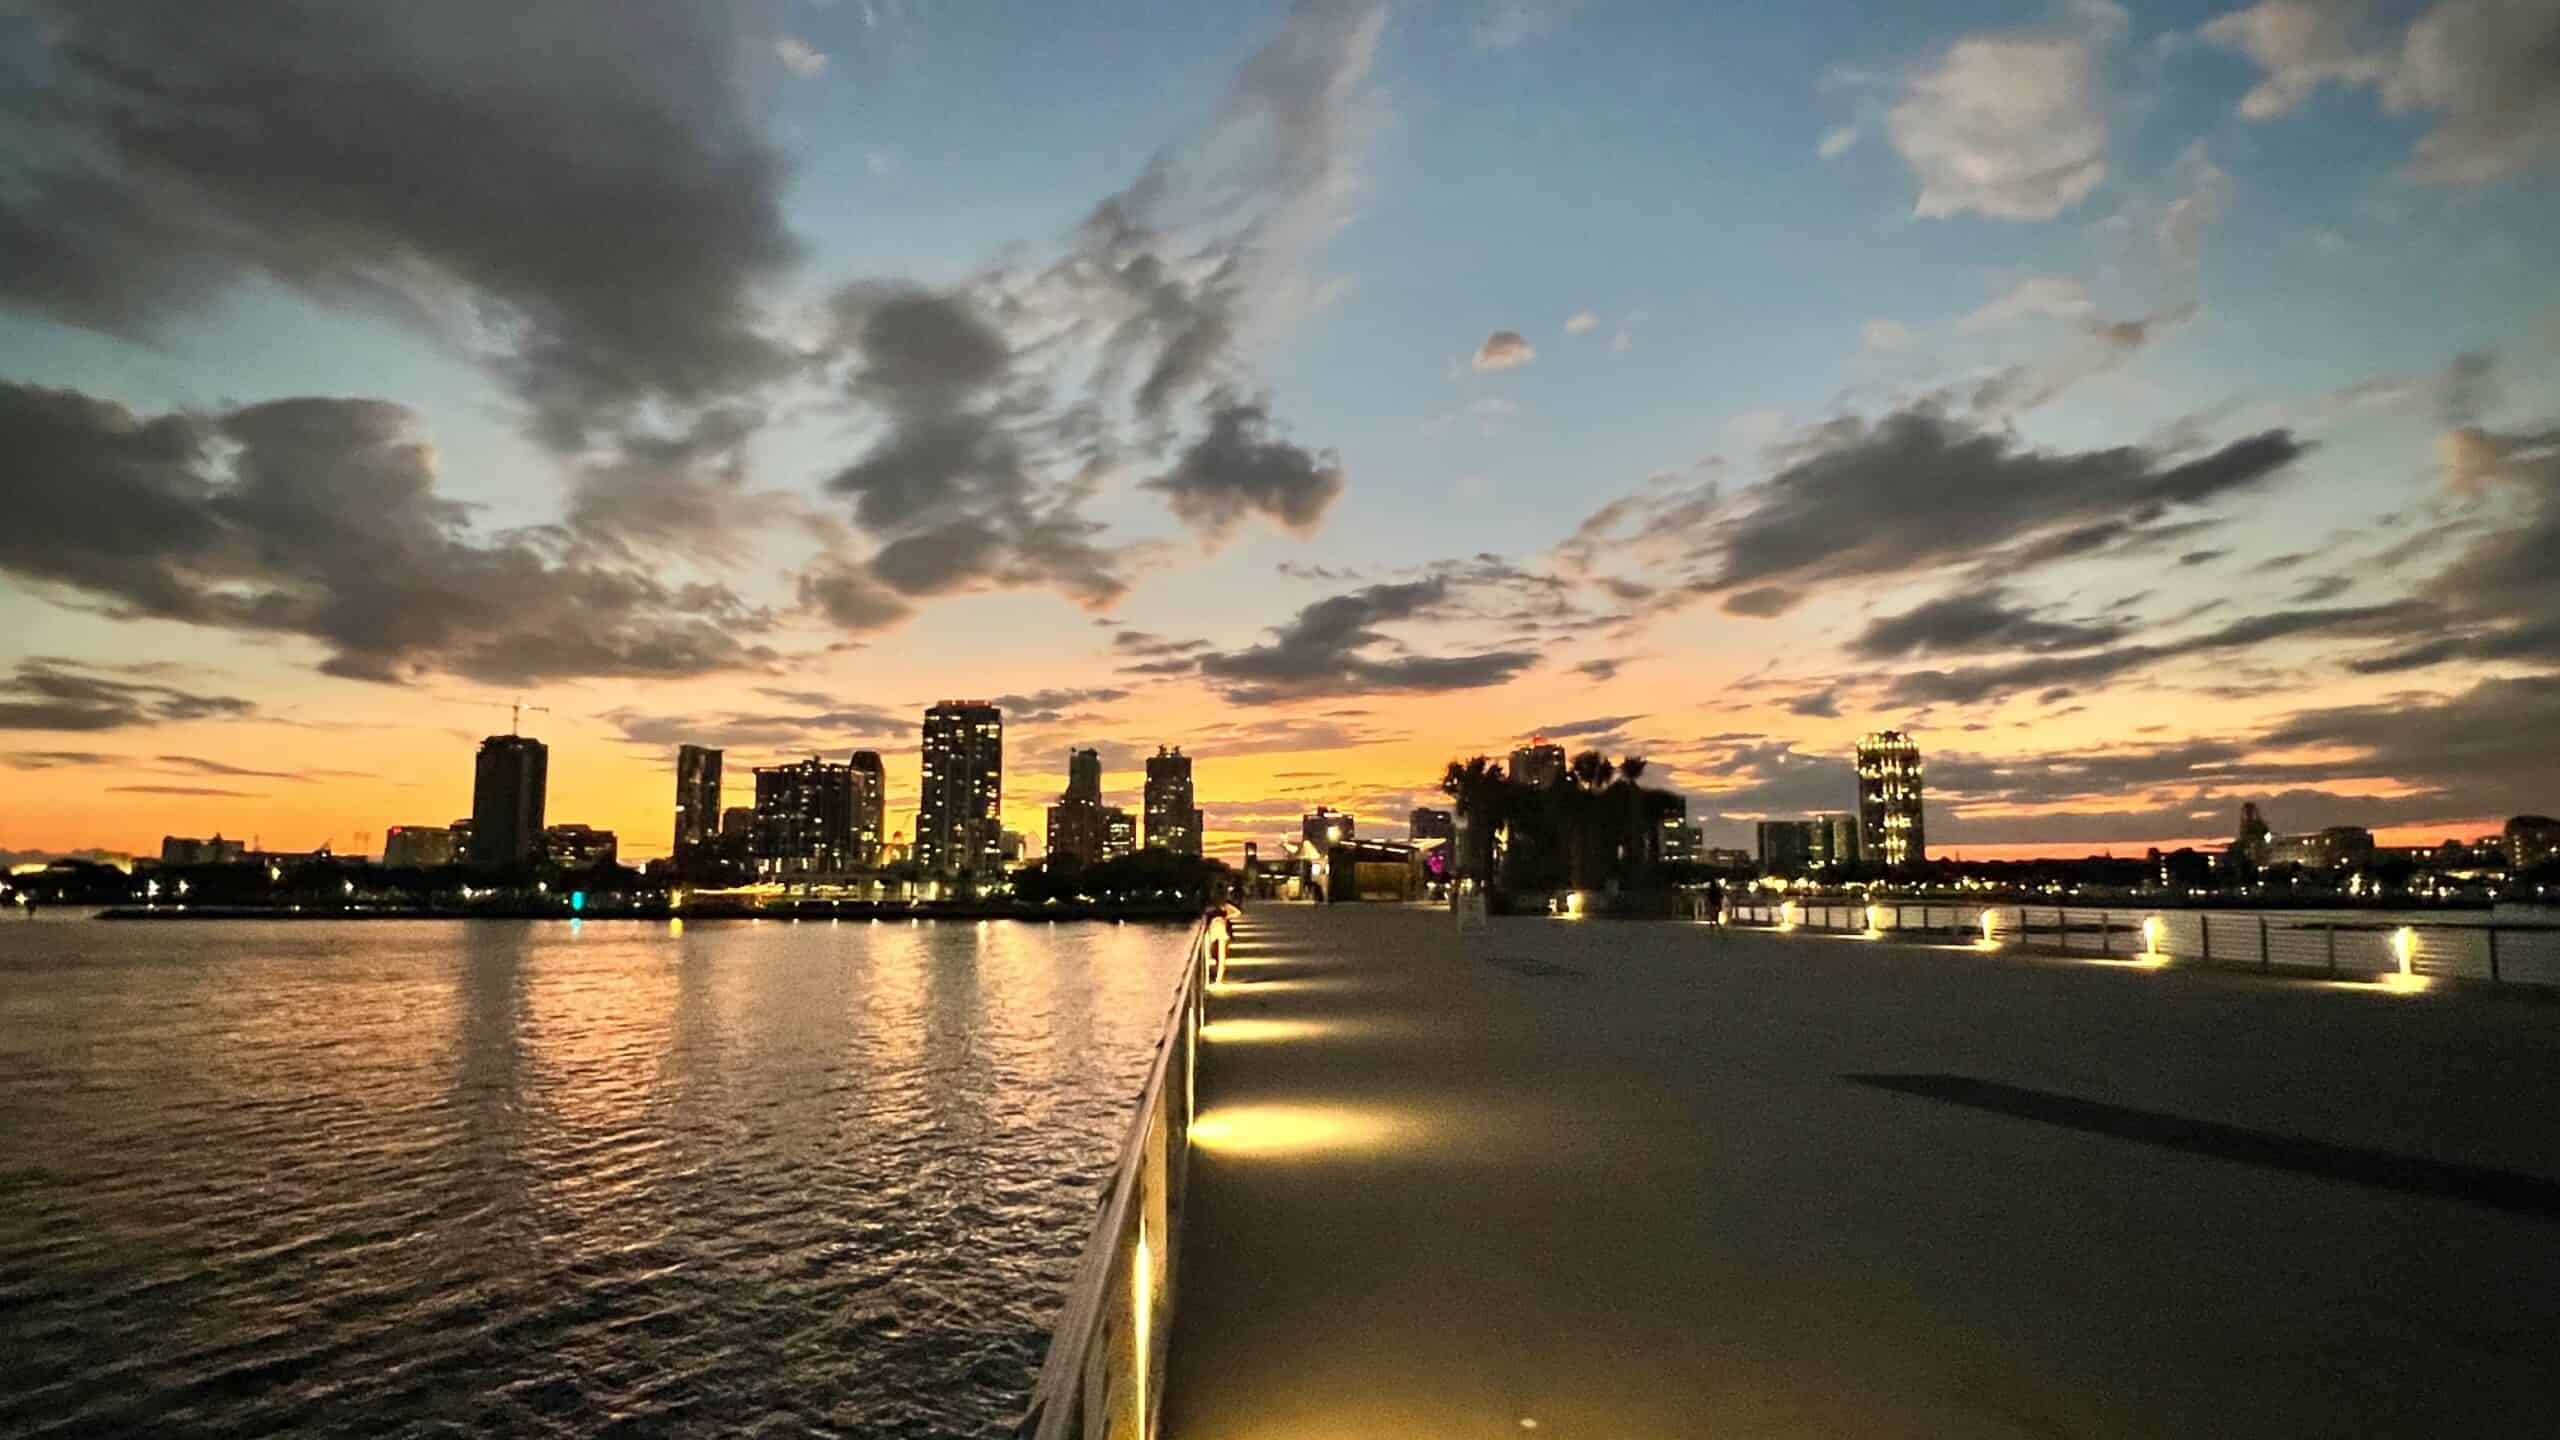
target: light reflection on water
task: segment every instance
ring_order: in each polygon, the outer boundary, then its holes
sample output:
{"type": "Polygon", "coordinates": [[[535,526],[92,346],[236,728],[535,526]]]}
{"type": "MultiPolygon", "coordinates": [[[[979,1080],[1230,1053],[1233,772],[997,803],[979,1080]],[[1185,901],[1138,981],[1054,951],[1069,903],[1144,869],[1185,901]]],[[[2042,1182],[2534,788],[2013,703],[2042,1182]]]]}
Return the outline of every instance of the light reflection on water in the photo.
{"type": "Polygon", "coordinates": [[[597,922],[580,926],[491,923],[0,923],[0,1434],[303,1433],[727,1434],[756,1428],[920,1435],[1003,1433],[1018,1414],[1143,1074],[1180,958],[1180,931],[1112,925],[667,926],[597,922]]]}

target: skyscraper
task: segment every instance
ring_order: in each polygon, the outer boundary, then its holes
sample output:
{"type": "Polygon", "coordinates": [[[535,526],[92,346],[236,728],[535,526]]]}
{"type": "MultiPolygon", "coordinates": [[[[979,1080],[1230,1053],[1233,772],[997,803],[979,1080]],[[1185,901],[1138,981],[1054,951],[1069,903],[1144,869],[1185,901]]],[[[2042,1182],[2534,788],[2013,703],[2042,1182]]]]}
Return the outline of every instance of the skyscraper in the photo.
{"type": "Polygon", "coordinates": [[[1563,746],[1546,741],[1543,737],[1533,737],[1532,744],[1512,750],[1509,760],[1508,775],[1513,782],[1535,789],[1544,789],[1563,777],[1567,762],[1563,746]]]}
{"type": "Polygon", "coordinates": [[[1102,812],[1104,819],[1104,840],[1101,857],[1106,860],[1118,859],[1134,853],[1137,847],[1137,826],[1135,818],[1125,809],[1118,807],[1107,807],[1102,812]]]}
{"type": "Polygon", "coordinates": [[[1807,869],[1813,827],[1812,822],[1803,820],[1762,820],[1757,825],[1758,864],[1764,874],[1776,877],[1795,877],[1807,869]]]}
{"type": "Polygon", "coordinates": [[[1089,748],[1070,751],[1068,763],[1068,781],[1058,800],[1047,811],[1046,853],[1051,857],[1091,864],[1106,858],[1108,835],[1107,812],[1101,803],[1101,773],[1098,751],[1089,748]]]}
{"type": "Polygon", "coordinates": [[[476,762],[469,858],[474,865],[494,866],[529,862],[540,856],[547,794],[547,747],[529,736],[488,736],[479,749],[476,762]]]}
{"type": "Polygon", "coordinates": [[[677,758],[673,858],[680,872],[696,862],[719,835],[723,755],[720,749],[687,744],[679,747],[677,758]]]}
{"type": "Polygon", "coordinates": [[[855,834],[856,780],[851,766],[830,764],[814,756],[806,761],[757,769],[752,853],[759,876],[780,877],[839,873],[856,866],[855,834]]]}
{"type": "Polygon", "coordinates": [[[1860,853],[1863,858],[1892,868],[1926,860],[1923,767],[1917,743],[1904,732],[1888,730],[1865,735],[1855,749],[1859,783],[1860,853]]]}
{"type": "Polygon", "coordinates": [[[929,872],[997,874],[1001,865],[1002,717],[999,708],[985,701],[944,701],[927,710],[923,723],[920,796],[914,858],[929,872]]]}
{"type": "Polygon", "coordinates": [[[1456,837],[1456,818],[1450,810],[1424,807],[1411,810],[1409,820],[1409,841],[1416,843],[1432,840],[1454,842],[1456,837]]]}
{"type": "Polygon", "coordinates": [[[1194,802],[1192,760],[1176,748],[1159,747],[1158,752],[1147,760],[1144,790],[1145,846],[1196,857],[1202,853],[1202,817],[1194,802]]]}
{"type": "Polygon", "coordinates": [[[1812,817],[1809,845],[1809,861],[1814,868],[1851,868],[1861,859],[1861,822],[1858,816],[1843,812],[1823,812],[1812,817]]]}
{"type": "Polygon", "coordinates": [[[885,770],[881,757],[875,750],[857,750],[850,756],[850,766],[853,788],[853,864],[861,869],[879,866],[885,841],[885,770]]]}

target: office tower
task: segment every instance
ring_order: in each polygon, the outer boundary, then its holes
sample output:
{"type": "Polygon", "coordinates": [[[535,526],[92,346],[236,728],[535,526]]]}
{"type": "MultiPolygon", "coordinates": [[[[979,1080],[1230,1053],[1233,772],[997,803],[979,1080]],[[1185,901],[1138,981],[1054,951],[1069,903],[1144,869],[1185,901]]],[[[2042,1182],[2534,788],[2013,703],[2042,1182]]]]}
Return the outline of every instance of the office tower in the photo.
{"type": "Polygon", "coordinates": [[[1699,847],[1700,831],[1687,823],[1687,798],[1676,795],[1664,795],[1653,803],[1653,815],[1656,827],[1656,853],[1660,862],[1667,864],[1687,863],[1695,860],[1699,847]]]}
{"type": "Polygon", "coordinates": [[[755,769],[755,803],[751,850],[757,875],[767,878],[835,874],[855,867],[855,778],[851,766],[830,764],[814,756],[806,761],[755,769]]]}
{"type": "Polygon", "coordinates": [[[1867,861],[1893,867],[1926,861],[1923,767],[1917,743],[1904,732],[1889,730],[1867,734],[1856,747],[1856,766],[1859,778],[1860,854],[1867,861]]]}
{"type": "Polygon", "coordinates": [[[722,750],[688,744],[678,747],[672,856],[679,871],[686,869],[717,839],[721,822],[722,750]]]}
{"type": "Polygon", "coordinates": [[[1545,741],[1544,737],[1533,737],[1532,744],[1511,751],[1507,776],[1515,783],[1535,789],[1544,789],[1560,780],[1565,774],[1567,761],[1563,746],[1545,741]]]}
{"type": "Polygon", "coordinates": [[[1002,718],[999,708],[985,701],[943,701],[925,712],[922,737],[921,788],[914,853],[917,861],[929,872],[995,874],[1001,866],[1002,718]]]}
{"type": "Polygon", "coordinates": [[[1135,819],[1127,810],[1119,807],[1109,807],[1103,810],[1104,830],[1102,858],[1106,860],[1118,859],[1133,854],[1137,847],[1137,827],[1135,819]]]}
{"type": "Polygon", "coordinates": [[[857,750],[849,757],[853,786],[853,862],[856,867],[868,869],[879,867],[886,839],[885,788],[885,771],[881,757],[875,750],[857,750]]]}
{"type": "Polygon", "coordinates": [[[1802,820],[1763,820],[1757,826],[1758,860],[1761,871],[1769,876],[1792,877],[1801,874],[1809,865],[1813,822],[1802,820]]]}
{"type": "Polygon", "coordinates": [[[1860,837],[1861,823],[1858,816],[1842,812],[1825,812],[1811,817],[1808,844],[1808,861],[1814,868],[1849,868],[1858,865],[1862,854],[1860,837]]]}
{"type": "Polygon", "coordinates": [[[613,831],[595,829],[584,824],[564,823],[546,827],[543,833],[543,849],[546,862],[562,869],[582,870],[616,863],[618,859],[618,838],[613,831]]]}
{"type": "Polygon", "coordinates": [[[391,868],[436,868],[452,865],[458,855],[454,828],[441,826],[396,825],[388,828],[385,833],[384,866],[391,868]]]}
{"type": "Polygon", "coordinates": [[[1145,842],[1147,848],[1194,856],[1202,854],[1202,817],[1194,802],[1192,760],[1176,748],[1161,747],[1147,762],[1144,788],[1145,842]]]}
{"type": "Polygon", "coordinates": [[[1451,810],[1424,807],[1411,810],[1409,820],[1409,840],[1414,843],[1436,840],[1454,842],[1456,835],[1456,818],[1451,810]]]}
{"type": "Polygon", "coordinates": [[[477,754],[469,858],[475,865],[494,866],[527,863],[540,856],[547,792],[547,747],[529,736],[487,736],[477,754]]]}
{"type": "Polygon", "coordinates": [[[2540,815],[2519,815],[2510,818],[2503,828],[2499,844],[2510,872],[2519,876],[2525,871],[2560,855],[2560,820],[2540,815]]]}
{"type": "Polygon", "coordinates": [[[1351,815],[1321,805],[1302,816],[1302,840],[1307,843],[1330,844],[1350,839],[1354,836],[1355,818],[1351,815]]]}
{"type": "Polygon", "coordinates": [[[1096,863],[1105,858],[1108,835],[1107,814],[1101,803],[1101,773],[1098,751],[1089,748],[1070,751],[1067,784],[1056,803],[1047,810],[1046,849],[1049,856],[1084,864],[1096,863]]]}

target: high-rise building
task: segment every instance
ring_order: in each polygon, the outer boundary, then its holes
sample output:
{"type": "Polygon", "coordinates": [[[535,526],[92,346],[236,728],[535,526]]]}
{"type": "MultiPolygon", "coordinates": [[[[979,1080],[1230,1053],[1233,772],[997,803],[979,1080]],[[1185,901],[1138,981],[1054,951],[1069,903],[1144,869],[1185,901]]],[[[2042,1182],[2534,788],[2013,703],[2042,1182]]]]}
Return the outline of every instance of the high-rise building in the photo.
{"type": "Polygon", "coordinates": [[[1687,818],[1687,802],[1684,796],[1666,794],[1654,803],[1654,817],[1657,828],[1656,849],[1659,860],[1665,864],[1688,863],[1695,860],[1702,836],[1699,828],[1689,824],[1687,818]]]}
{"type": "Polygon", "coordinates": [[[1101,857],[1106,860],[1118,859],[1135,853],[1138,839],[1136,820],[1125,808],[1109,807],[1103,810],[1104,824],[1104,840],[1101,857]]]}
{"type": "Polygon", "coordinates": [[[1101,802],[1101,771],[1098,751],[1090,748],[1070,751],[1067,784],[1058,801],[1047,810],[1046,849],[1050,857],[1091,865],[1105,858],[1108,838],[1107,813],[1101,802]]]}
{"type": "Polygon", "coordinates": [[[1567,759],[1563,746],[1546,741],[1543,736],[1534,737],[1530,745],[1514,749],[1509,758],[1508,776],[1515,783],[1542,790],[1560,780],[1566,772],[1567,759]]]}
{"type": "Polygon", "coordinates": [[[914,855],[925,870],[942,873],[997,873],[1001,864],[1003,732],[1001,709],[985,701],[943,701],[926,711],[922,736],[921,787],[914,855]]]}
{"type": "Polygon", "coordinates": [[[720,823],[723,752],[719,749],[688,744],[679,746],[676,769],[676,787],[672,854],[679,871],[691,866],[718,837],[720,823]]]}
{"type": "Polygon", "coordinates": [[[2244,860],[2253,865],[2262,866],[2269,861],[2273,835],[2272,829],[2254,802],[2244,802],[2240,827],[2235,839],[2226,849],[2226,854],[2236,860],[2244,860]]]}
{"type": "Polygon", "coordinates": [[[1307,843],[1332,844],[1353,838],[1356,822],[1352,815],[1321,805],[1302,816],[1302,840],[1307,843]]]}
{"type": "Polygon", "coordinates": [[[886,839],[885,770],[881,756],[873,750],[857,750],[849,757],[853,788],[853,862],[857,868],[875,868],[880,865],[886,839]]]}
{"type": "Polygon", "coordinates": [[[208,839],[170,836],[163,836],[160,858],[163,865],[214,865],[243,863],[248,855],[244,842],[228,840],[217,833],[208,839]]]}
{"type": "Polygon", "coordinates": [[[1182,754],[1178,747],[1170,749],[1160,746],[1156,754],[1147,760],[1143,798],[1146,847],[1195,857],[1202,853],[1202,816],[1195,804],[1192,759],[1182,754]]]}
{"type": "Polygon", "coordinates": [[[751,848],[756,873],[767,878],[835,874],[857,867],[854,826],[856,782],[852,766],[831,764],[814,756],[803,762],[754,769],[756,797],[751,848]]]}
{"type": "Polygon", "coordinates": [[[2273,836],[2266,848],[2266,863],[2273,865],[2297,865],[2316,870],[2332,870],[2360,864],[2371,859],[2375,852],[2374,838],[2367,828],[2359,826],[2335,826],[2312,832],[2273,836]]]}
{"type": "Polygon", "coordinates": [[[1812,822],[1804,820],[1764,820],[1757,824],[1758,865],[1764,874],[1779,877],[1792,877],[1803,873],[1810,863],[1812,822]]]}
{"type": "Polygon", "coordinates": [[[1893,868],[1926,860],[1923,766],[1917,742],[1904,732],[1888,730],[1865,735],[1855,749],[1859,783],[1860,857],[1893,868]]]}
{"type": "Polygon", "coordinates": [[[584,824],[564,823],[546,827],[543,833],[543,856],[549,864],[564,869],[583,870],[602,865],[612,865],[618,862],[618,838],[614,831],[596,829],[584,824]]]}
{"type": "Polygon", "coordinates": [[[476,865],[493,866],[526,863],[540,857],[547,795],[547,747],[529,736],[487,736],[477,754],[469,858],[476,865]]]}
{"type": "Polygon", "coordinates": [[[1412,809],[1409,819],[1409,840],[1417,844],[1429,840],[1456,841],[1456,818],[1450,810],[1424,807],[1412,809]]]}
{"type": "Polygon", "coordinates": [[[383,864],[391,868],[438,868],[451,865],[457,857],[456,834],[451,826],[393,825],[386,830],[383,864]]]}
{"type": "Polygon", "coordinates": [[[2560,820],[2540,815],[2519,815],[2509,819],[2504,826],[2501,838],[2506,863],[2511,873],[2520,876],[2525,870],[2560,856],[2560,820]]]}
{"type": "Polygon", "coordinates": [[[1824,812],[1811,817],[1808,841],[1808,863],[1815,868],[1847,868],[1856,866],[1862,857],[1860,816],[1843,812],[1824,812]]]}

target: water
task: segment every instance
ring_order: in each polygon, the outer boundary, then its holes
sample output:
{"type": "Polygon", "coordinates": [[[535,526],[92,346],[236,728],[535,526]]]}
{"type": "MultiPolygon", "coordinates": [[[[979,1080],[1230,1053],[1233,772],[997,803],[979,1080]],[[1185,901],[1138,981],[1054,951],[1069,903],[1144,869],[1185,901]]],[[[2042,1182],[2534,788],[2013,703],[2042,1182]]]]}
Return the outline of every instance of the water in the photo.
{"type": "Polygon", "coordinates": [[[1130,925],[701,924],[440,922],[124,924],[41,920],[0,922],[0,1434],[997,1435],[1020,1414],[1132,1108],[1180,964],[1181,931],[1130,925]]]}

